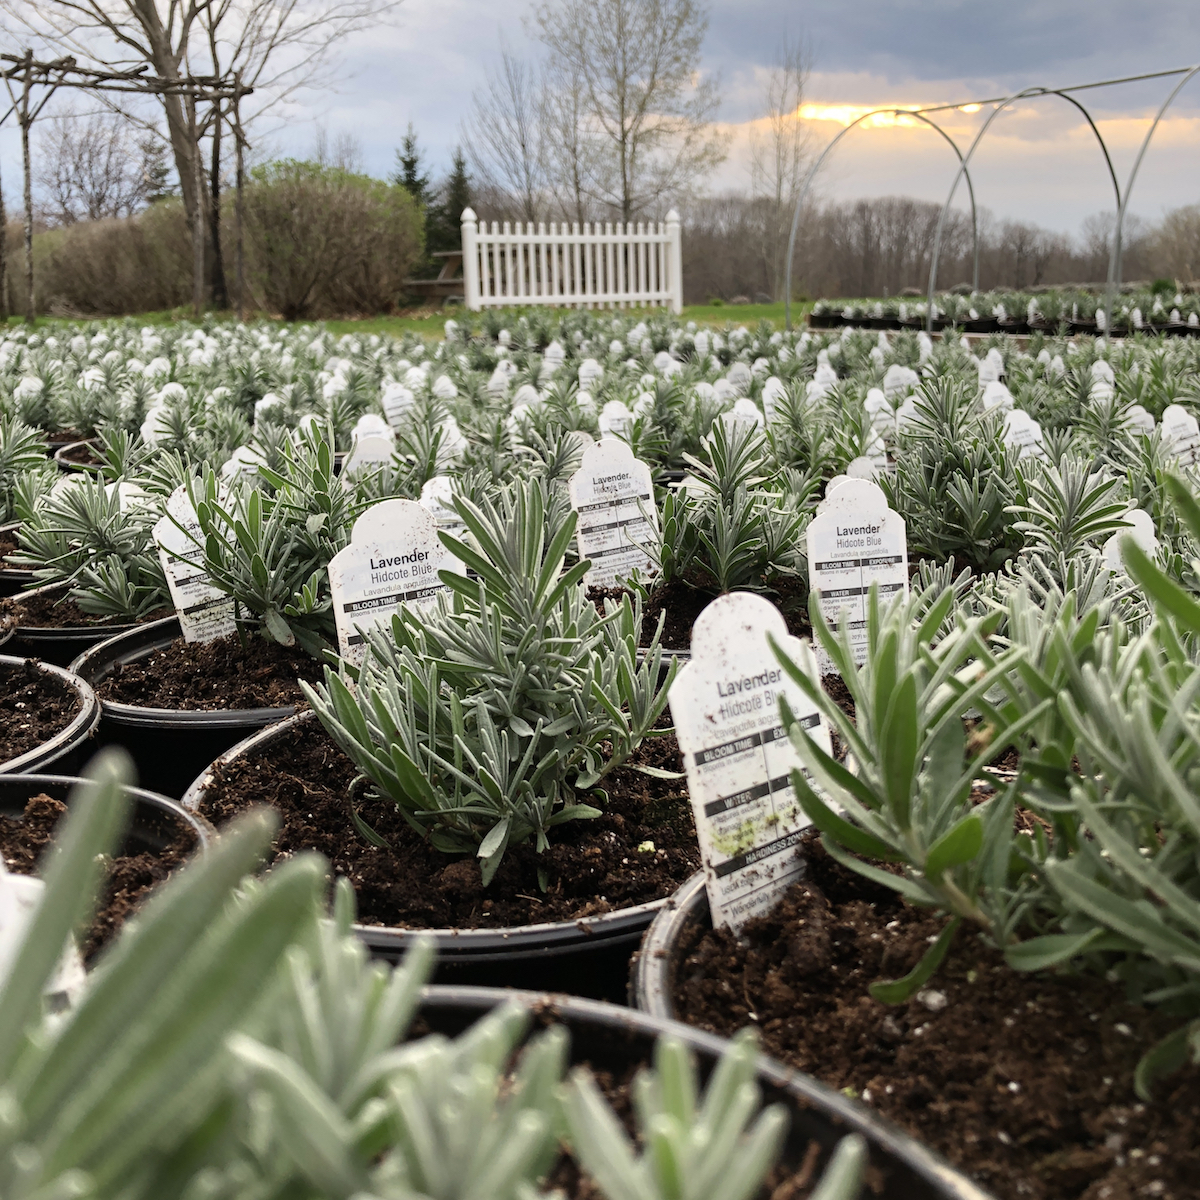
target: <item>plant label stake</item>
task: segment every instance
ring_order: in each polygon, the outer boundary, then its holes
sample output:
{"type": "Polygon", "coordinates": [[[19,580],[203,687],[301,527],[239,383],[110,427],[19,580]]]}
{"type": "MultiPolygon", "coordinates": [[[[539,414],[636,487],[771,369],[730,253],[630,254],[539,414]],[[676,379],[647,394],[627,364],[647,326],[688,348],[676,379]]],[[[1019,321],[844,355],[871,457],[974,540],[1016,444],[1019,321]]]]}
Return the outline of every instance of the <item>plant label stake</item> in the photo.
{"type": "Polygon", "coordinates": [[[589,586],[610,587],[627,578],[636,570],[644,575],[654,570],[648,548],[659,536],[658,512],[654,503],[651,470],[646,464],[636,459],[628,445],[615,439],[606,439],[583,450],[582,466],[569,480],[570,503],[579,516],[576,534],[580,557],[592,561],[586,580],[589,586]]]}
{"type": "Polygon", "coordinates": [[[1123,519],[1129,524],[1130,528],[1118,531],[1108,538],[1101,547],[1103,559],[1109,570],[1123,575],[1125,571],[1121,550],[1121,544],[1124,538],[1131,538],[1151,559],[1156,556],[1160,547],[1152,517],[1141,509],[1133,509],[1123,514],[1123,519]]]}
{"type": "Polygon", "coordinates": [[[380,403],[388,423],[392,429],[397,429],[402,423],[404,416],[413,406],[415,402],[414,394],[405,386],[396,382],[388,384],[381,394],[380,403]]]}
{"type": "Polygon", "coordinates": [[[433,516],[438,529],[455,538],[461,538],[466,531],[466,527],[453,504],[454,491],[453,482],[449,476],[439,475],[428,479],[422,488],[419,504],[433,516]]]}
{"type": "Polygon", "coordinates": [[[747,920],[770,911],[787,887],[802,875],[805,864],[796,849],[803,829],[810,823],[797,800],[791,782],[793,769],[803,769],[782,721],[779,700],[785,697],[800,726],[828,752],[831,736],[816,707],[782,671],[767,639],[768,633],[817,680],[815,661],[807,644],[789,634],[779,609],[759,595],[739,591],[721,596],[702,612],[693,629],[691,661],[680,670],[668,698],[685,764],[714,926],[738,930],[747,920]]]}
{"type": "Polygon", "coordinates": [[[1177,458],[1180,466],[1194,466],[1200,456],[1200,424],[1195,416],[1178,404],[1171,404],[1164,409],[1161,421],[1161,430],[1166,452],[1177,458]]]}
{"type": "Polygon", "coordinates": [[[237,631],[233,598],[215,586],[203,566],[202,535],[198,519],[184,486],[172,492],[166,504],[166,515],[154,526],[153,535],[185,642],[192,643],[211,641],[237,631]]]}
{"type": "Polygon", "coordinates": [[[1019,447],[1019,457],[1023,459],[1029,457],[1045,458],[1043,431],[1039,423],[1024,410],[1014,409],[1006,413],[1003,424],[1002,437],[1005,445],[1019,447]]]}
{"type": "MultiPolygon", "coordinates": [[[[908,568],[906,527],[902,516],[889,509],[882,489],[871,480],[847,479],[829,489],[806,533],[810,586],[819,599],[822,614],[832,626],[841,621],[849,635],[856,662],[861,663],[866,657],[866,602],[872,584],[878,583],[881,599],[889,600],[897,593],[908,593],[908,568]]],[[[823,673],[833,669],[824,652],[818,657],[823,673]]]]}
{"type": "Polygon", "coordinates": [[[371,506],[356,521],[351,532],[351,542],[329,561],[329,576],[340,654],[351,663],[361,663],[365,654],[365,631],[388,625],[403,603],[420,608],[430,606],[444,586],[439,579],[439,570],[453,569],[456,562],[437,537],[437,525],[432,515],[418,503],[408,500],[390,499],[371,506]]]}
{"type": "MultiPolygon", "coordinates": [[[[7,981],[30,926],[43,899],[45,887],[44,881],[38,878],[10,873],[0,857],[0,987],[7,981]]],[[[88,982],[81,957],[73,940],[68,940],[61,960],[45,986],[45,997],[56,1002],[50,1007],[57,1009],[74,1005],[88,982]]]]}

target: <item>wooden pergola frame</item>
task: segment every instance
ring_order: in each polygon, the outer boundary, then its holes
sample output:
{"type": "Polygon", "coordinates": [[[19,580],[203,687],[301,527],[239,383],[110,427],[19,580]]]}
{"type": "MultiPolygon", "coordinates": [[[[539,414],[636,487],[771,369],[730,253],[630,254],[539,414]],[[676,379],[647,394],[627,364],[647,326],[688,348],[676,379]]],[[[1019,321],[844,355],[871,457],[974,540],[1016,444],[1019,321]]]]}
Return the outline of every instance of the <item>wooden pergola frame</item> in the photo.
{"type": "MultiPolygon", "coordinates": [[[[47,61],[36,60],[31,49],[22,56],[0,53],[0,75],[12,103],[0,119],[0,126],[15,114],[21,131],[23,170],[25,276],[27,292],[25,318],[30,324],[34,318],[33,213],[29,135],[32,125],[58,88],[70,88],[91,92],[111,92],[138,95],[178,95],[188,98],[192,137],[196,147],[194,180],[180,180],[180,187],[194,187],[195,203],[192,225],[193,255],[193,307],[198,317],[203,305],[204,273],[204,184],[196,122],[196,103],[211,103],[217,110],[216,120],[226,119],[235,139],[236,159],[235,243],[237,310],[239,321],[244,316],[244,247],[243,226],[244,152],[248,145],[240,117],[240,102],[253,88],[242,85],[240,72],[224,76],[185,76],[172,80],[150,75],[148,65],[125,71],[105,71],[79,66],[73,56],[47,61]],[[35,103],[34,88],[46,89],[35,103]]],[[[7,269],[6,217],[0,196],[0,308],[6,308],[4,283],[7,269]]]]}

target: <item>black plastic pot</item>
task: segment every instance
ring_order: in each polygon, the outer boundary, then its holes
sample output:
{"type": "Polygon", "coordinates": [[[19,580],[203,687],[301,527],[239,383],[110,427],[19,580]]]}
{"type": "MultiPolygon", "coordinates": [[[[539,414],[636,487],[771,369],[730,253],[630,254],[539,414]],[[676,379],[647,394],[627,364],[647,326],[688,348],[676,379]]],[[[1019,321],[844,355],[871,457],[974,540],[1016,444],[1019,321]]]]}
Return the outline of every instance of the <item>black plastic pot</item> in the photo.
{"type": "Polygon", "coordinates": [[[807,319],[810,328],[823,330],[843,327],[847,322],[840,312],[818,314],[810,312],[807,319]]]}
{"type": "MultiPolygon", "coordinates": [[[[421,930],[357,924],[354,930],[375,956],[396,962],[420,932],[432,934],[438,946],[437,978],[442,982],[493,987],[516,987],[565,992],[619,1002],[625,995],[630,957],[666,899],[574,921],[526,925],[499,929],[445,929],[421,930]]],[[[317,718],[310,710],[255,734],[220,756],[182,795],[183,806],[200,812],[212,769],[267,751],[273,741],[317,718]]]]}
{"type": "MultiPolygon", "coordinates": [[[[91,741],[100,720],[100,704],[92,688],[78,676],[55,665],[39,662],[37,666],[45,672],[59,678],[76,693],[80,701],[80,711],[68,725],[52,738],[21,755],[0,762],[0,775],[24,773],[39,773],[52,766],[59,772],[75,771],[94,751],[96,745],[91,741]]],[[[16,666],[26,661],[25,656],[2,655],[0,663],[6,666],[16,666]]]]}
{"type": "MultiPolygon", "coordinates": [[[[136,762],[141,785],[178,798],[201,771],[219,755],[255,731],[293,715],[294,707],[194,711],[144,707],[103,699],[96,745],[119,744],[127,749],[136,762]]],[[[182,635],[177,616],[135,626],[90,648],[72,663],[72,669],[94,687],[123,665],[139,661],[168,646],[182,635]]]]}
{"type": "MultiPolygon", "coordinates": [[[[7,652],[25,657],[34,657],[59,666],[67,666],[89,648],[124,632],[138,628],[134,623],[48,627],[16,625],[10,629],[11,637],[7,645],[7,652]]],[[[65,590],[64,585],[53,584],[29,591],[27,595],[36,596],[65,590]]]]}
{"type": "MultiPolygon", "coordinates": [[[[6,566],[4,559],[0,559],[0,598],[12,595],[31,586],[34,580],[33,571],[21,568],[6,566]]],[[[0,525],[0,534],[13,533],[19,528],[19,521],[4,525],[0,525]]],[[[5,639],[0,632],[0,643],[5,639]]]]}
{"type": "MultiPolygon", "coordinates": [[[[783,1156],[784,1164],[799,1170],[814,1141],[821,1147],[819,1167],[824,1166],[833,1147],[848,1133],[863,1134],[870,1150],[872,1200],[992,1200],[987,1193],[924,1146],[862,1106],[811,1078],[764,1057],[756,1075],[766,1103],[784,1103],[792,1118],[783,1156]]],[[[727,1044],[724,1040],[672,1021],[667,1021],[607,1004],[571,997],[468,987],[426,987],[419,1014],[430,1031],[455,1036],[502,1002],[515,999],[526,1003],[537,1012],[539,1026],[546,1019],[558,1021],[571,1032],[571,1060],[623,1079],[634,1064],[650,1061],[657,1038],[666,1032],[675,1035],[694,1052],[706,1078],[727,1044]]]]}
{"type": "MultiPolygon", "coordinates": [[[[167,797],[137,787],[129,790],[134,800],[130,824],[119,853],[160,852],[173,842],[183,827],[195,834],[197,851],[207,848],[214,832],[210,824],[167,797]]],[[[73,788],[84,781],[76,776],[29,774],[0,775],[0,813],[6,816],[20,816],[30,798],[43,793],[65,803],[73,788]]]]}
{"type": "Polygon", "coordinates": [[[53,459],[62,472],[85,471],[97,472],[101,470],[102,464],[97,461],[88,462],[75,460],[68,456],[83,447],[93,450],[99,445],[98,439],[85,439],[72,442],[54,449],[53,459]]]}

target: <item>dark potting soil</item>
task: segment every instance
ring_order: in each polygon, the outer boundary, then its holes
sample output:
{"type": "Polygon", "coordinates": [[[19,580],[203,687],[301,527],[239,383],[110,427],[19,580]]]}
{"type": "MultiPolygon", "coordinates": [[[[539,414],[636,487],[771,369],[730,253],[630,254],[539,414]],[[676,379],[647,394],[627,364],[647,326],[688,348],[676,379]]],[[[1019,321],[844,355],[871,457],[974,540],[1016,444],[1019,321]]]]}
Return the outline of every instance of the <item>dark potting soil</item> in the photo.
{"type": "Polygon", "coordinates": [[[18,665],[0,664],[0,763],[19,757],[52,738],[68,726],[80,712],[81,703],[77,693],[58,677],[38,667],[34,660],[25,659],[18,665]]]}
{"type": "Polygon", "coordinates": [[[951,954],[923,992],[903,1006],[885,1006],[868,996],[871,981],[901,977],[915,965],[945,919],[903,903],[892,892],[840,867],[811,835],[804,846],[810,862],[807,879],[792,887],[774,913],[747,925],[741,943],[727,932],[696,926],[686,930],[673,984],[678,1019],[725,1036],[750,1023],[761,1031],[765,1052],[857,1097],[928,1144],[1003,1200],[1188,1200],[1200,1196],[1200,1067],[1189,1067],[1162,1084],[1155,1104],[1141,1104],[1133,1090],[1132,1075],[1140,1055],[1180,1021],[1128,1003],[1121,988],[1096,977],[1015,973],[979,938],[961,929],[951,954]]]}
{"type": "MultiPolygon", "coordinates": [[[[268,751],[218,769],[200,811],[219,826],[253,804],[269,804],[282,813],[283,823],[273,849],[278,858],[307,849],[318,849],[355,888],[361,922],[411,928],[490,928],[579,919],[666,897],[700,865],[695,831],[684,781],[657,780],[626,767],[614,771],[603,784],[609,798],[603,817],[570,822],[555,828],[550,848],[537,855],[531,842],[508,850],[490,886],[483,888],[477,858],[439,853],[413,832],[390,801],[363,796],[358,812],[393,849],[374,847],[357,835],[348,815],[347,792],[358,771],[317,723],[306,723],[270,745],[268,751]],[[546,890],[539,888],[538,869],[547,873],[546,890]]],[[[635,756],[635,763],[678,771],[680,754],[673,735],[646,741],[635,756]]]]}
{"type": "MultiPolygon", "coordinates": [[[[89,627],[126,626],[133,623],[130,618],[123,616],[100,616],[86,612],[72,599],[67,596],[67,587],[48,591],[8,597],[0,601],[0,621],[5,625],[46,629],[89,627]]],[[[142,620],[151,620],[170,615],[172,610],[165,608],[149,615],[142,620]]]]}
{"type": "Polygon", "coordinates": [[[95,452],[96,447],[90,443],[84,442],[81,444],[72,446],[68,449],[64,448],[58,456],[61,460],[82,465],[96,467],[100,466],[102,461],[95,452]]]}
{"type": "MultiPolygon", "coordinates": [[[[80,948],[86,963],[119,931],[127,918],[135,912],[148,892],[168,877],[195,849],[195,835],[185,825],[174,840],[161,851],[117,855],[108,861],[106,876],[97,911],[80,948]]],[[[38,863],[53,838],[55,827],[68,810],[65,804],[45,794],[30,797],[20,818],[0,814],[0,848],[6,868],[15,874],[38,875],[38,863]]]]}
{"type": "Polygon", "coordinates": [[[121,666],[97,685],[96,691],[105,700],[144,707],[197,711],[287,707],[306,703],[297,681],[315,682],[322,678],[322,666],[299,648],[290,648],[256,635],[247,636],[244,647],[236,633],[205,643],[188,643],[179,637],[169,646],[135,662],[121,666]]]}
{"type": "Polygon", "coordinates": [[[9,530],[0,530],[0,569],[4,568],[6,564],[2,561],[6,556],[15,553],[19,548],[19,541],[15,531],[9,530]]]}
{"type": "MultiPolygon", "coordinates": [[[[684,580],[673,580],[653,589],[644,605],[640,643],[647,646],[652,639],[661,615],[666,613],[660,645],[666,650],[690,650],[692,629],[696,619],[716,598],[716,594],[684,580]]],[[[782,577],[772,581],[772,590],[765,594],[783,613],[789,632],[797,636],[810,637],[812,630],[807,611],[807,585],[801,580],[789,577],[782,577]]],[[[599,607],[605,599],[619,600],[625,593],[625,588],[588,588],[588,597],[599,607]]]]}

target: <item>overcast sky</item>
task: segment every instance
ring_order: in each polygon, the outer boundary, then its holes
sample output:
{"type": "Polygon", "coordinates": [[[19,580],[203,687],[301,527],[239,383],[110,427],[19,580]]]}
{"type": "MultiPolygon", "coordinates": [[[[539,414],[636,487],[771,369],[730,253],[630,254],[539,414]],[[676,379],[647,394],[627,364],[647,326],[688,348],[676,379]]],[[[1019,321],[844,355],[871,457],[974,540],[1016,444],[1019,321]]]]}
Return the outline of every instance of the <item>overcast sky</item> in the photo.
{"type": "MultiPolygon", "coordinates": [[[[721,80],[721,120],[732,133],[730,158],[709,182],[713,190],[746,185],[746,130],[762,104],[763,80],[783,36],[803,38],[812,57],[807,102],[821,107],[956,102],[1007,94],[1034,85],[1061,86],[1200,62],[1200,0],[1002,0],[861,0],[813,3],[802,0],[713,0],[702,69],[721,80]]],[[[344,50],[337,92],[303,93],[267,142],[276,153],[310,152],[317,127],[357,138],[368,170],[386,174],[408,122],[413,121],[436,175],[446,169],[475,89],[496,61],[501,37],[520,55],[537,53],[522,27],[529,0],[403,0],[387,24],[355,38],[344,50]]],[[[997,214],[1074,232],[1083,216],[1112,205],[1112,188],[1099,149],[1079,114],[1061,99],[1043,97],[997,119],[975,160],[978,201],[997,214]]],[[[900,193],[942,201],[954,171],[952,151],[928,129],[895,128],[857,129],[843,140],[823,175],[822,188],[828,198],[900,193]]],[[[1162,124],[1140,175],[1131,210],[1153,219],[1170,207],[1200,199],[1200,77],[1186,87],[1162,124]]],[[[1161,79],[1082,93],[1110,144],[1122,187],[1155,111],[1175,82],[1161,79]]],[[[964,147],[987,114],[951,114],[950,130],[964,147]]],[[[834,119],[810,121],[812,142],[818,149],[844,127],[834,119]]]]}

